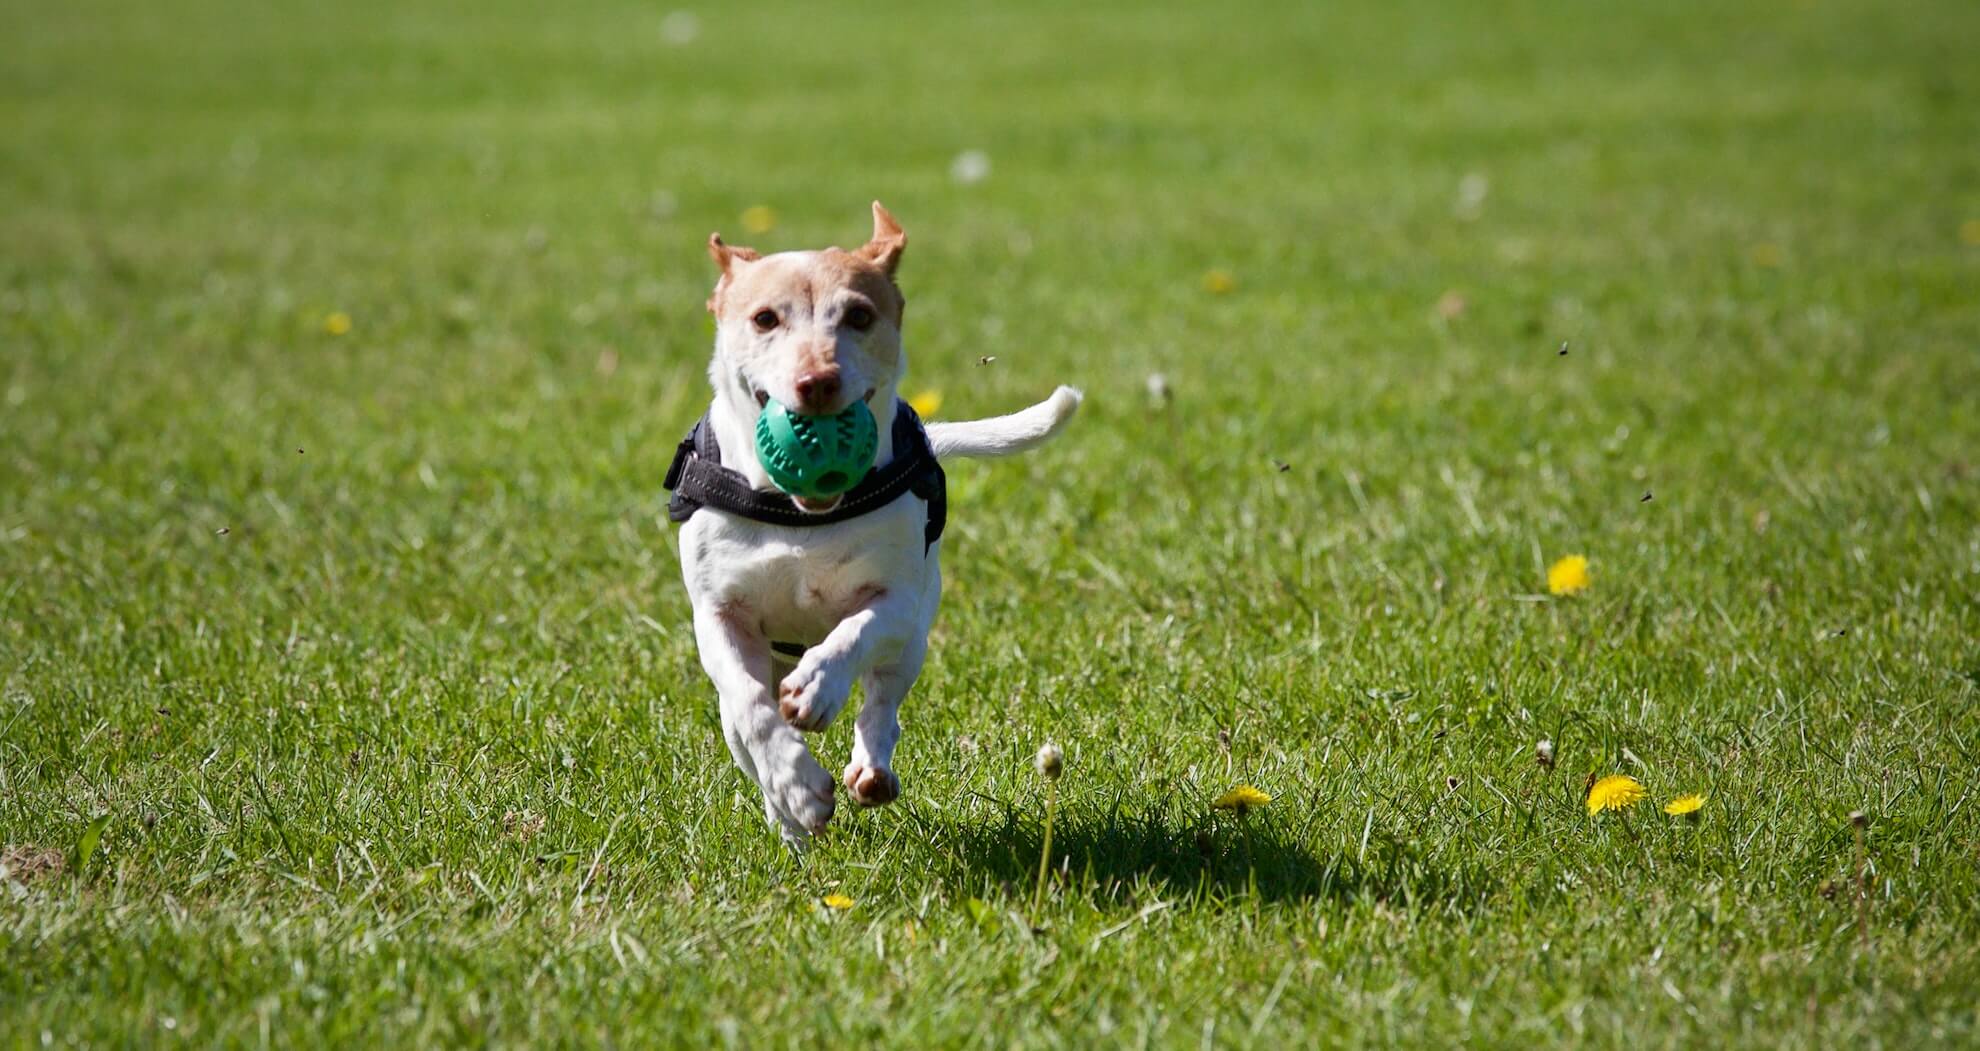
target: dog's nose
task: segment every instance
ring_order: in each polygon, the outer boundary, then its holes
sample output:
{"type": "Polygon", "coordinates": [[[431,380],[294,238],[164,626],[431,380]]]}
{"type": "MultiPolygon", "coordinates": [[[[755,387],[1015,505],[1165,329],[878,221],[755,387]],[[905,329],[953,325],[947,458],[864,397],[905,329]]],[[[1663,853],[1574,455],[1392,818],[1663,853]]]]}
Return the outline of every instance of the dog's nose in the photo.
{"type": "Polygon", "coordinates": [[[835,368],[812,371],[800,374],[794,384],[799,410],[815,413],[822,413],[832,408],[841,388],[840,372],[835,368]]]}

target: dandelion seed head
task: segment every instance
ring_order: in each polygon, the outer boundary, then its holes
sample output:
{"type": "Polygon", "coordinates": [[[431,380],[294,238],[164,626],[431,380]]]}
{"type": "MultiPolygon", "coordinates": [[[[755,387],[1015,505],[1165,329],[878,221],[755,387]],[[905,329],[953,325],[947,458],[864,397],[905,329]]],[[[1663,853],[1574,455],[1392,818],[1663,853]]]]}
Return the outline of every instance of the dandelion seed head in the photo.
{"type": "Polygon", "coordinates": [[[1035,767],[1040,776],[1048,780],[1056,780],[1063,774],[1063,752],[1055,743],[1048,742],[1041,746],[1035,758],[1035,767]]]}
{"type": "Polygon", "coordinates": [[[1477,217],[1489,192],[1490,184],[1489,178],[1481,172],[1471,172],[1462,177],[1459,183],[1454,212],[1460,219],[1471,219],[1477,217]]]}
{"type": "Polygon", "coordinates": [[[980,182],[987,178],[991,171],[991,162],[989,156],[983,150],[971,149],[959,153],[952,162],[950,169],[951,178],[956,182],[963,185],[972,185],[980,182]]]}
{"type": "Polygon", "coordinates": [[[698,38],[701,27],[699,18],[692,11],[678,10],[666,15],[661,24],[660,30],[663,41],[674,46],[684,46],[693,42],[698,38]]]}

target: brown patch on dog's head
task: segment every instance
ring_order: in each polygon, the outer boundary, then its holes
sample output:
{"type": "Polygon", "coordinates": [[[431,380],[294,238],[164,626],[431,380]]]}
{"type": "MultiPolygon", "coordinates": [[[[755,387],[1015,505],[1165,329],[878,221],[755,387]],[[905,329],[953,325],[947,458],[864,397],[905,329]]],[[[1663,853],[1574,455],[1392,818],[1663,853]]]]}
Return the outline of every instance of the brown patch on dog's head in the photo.
{"type": "Polygon", "coordinates": [[[821,287],[841,285],[858,293],[871,302],[881,316],[890,319],[897,328],[903,320],[905,300],[890,272],[881,268],[880,264],[866,256],[864,248],[850,252],[832,246],[815,254],[816,280],[821,287]]]}

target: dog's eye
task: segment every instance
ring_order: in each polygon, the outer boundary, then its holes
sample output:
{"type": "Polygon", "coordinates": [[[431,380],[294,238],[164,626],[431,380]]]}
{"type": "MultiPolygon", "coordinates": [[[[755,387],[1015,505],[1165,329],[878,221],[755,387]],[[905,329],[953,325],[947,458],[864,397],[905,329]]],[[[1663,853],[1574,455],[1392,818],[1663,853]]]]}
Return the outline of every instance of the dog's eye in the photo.
{"type": "Polygon", "coordinates": [[[844,325],[859,331],[864,331],[870,328],[876,317],[871,309],[863,305],[854,305],[844,312],[842,321],[844,325]]]}
{"type": "Polygon", "coordinates": [[[753,315],[752,321],[758,330],[767,332],[777,327],[779,323],[778,315],[772,310],[766,308],[753,315]]]}

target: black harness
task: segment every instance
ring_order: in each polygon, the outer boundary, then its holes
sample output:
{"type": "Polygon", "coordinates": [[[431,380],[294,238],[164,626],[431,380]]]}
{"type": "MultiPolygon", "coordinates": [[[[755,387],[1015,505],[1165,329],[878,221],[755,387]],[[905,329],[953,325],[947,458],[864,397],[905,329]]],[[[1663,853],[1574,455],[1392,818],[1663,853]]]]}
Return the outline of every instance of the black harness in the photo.
{"type": "Polygon", "coordinates": [[[673,493],[668,506],[670,520],[683,523],[704,506],[763,523],[791,527],[814,527],[845,521],[884,507],[907,492],[926,501],[925,553],[941,537],[946,519],[946,479],[918,416],[905,401],[898,401],[892,428],[893,460],[872,470],[828,512],[812,513],[800,510],[786,493],[755,490],[742,474],[722,466],[719,446],[708,416],[704,415],[678,447],[663,486],[673,493]]]}

